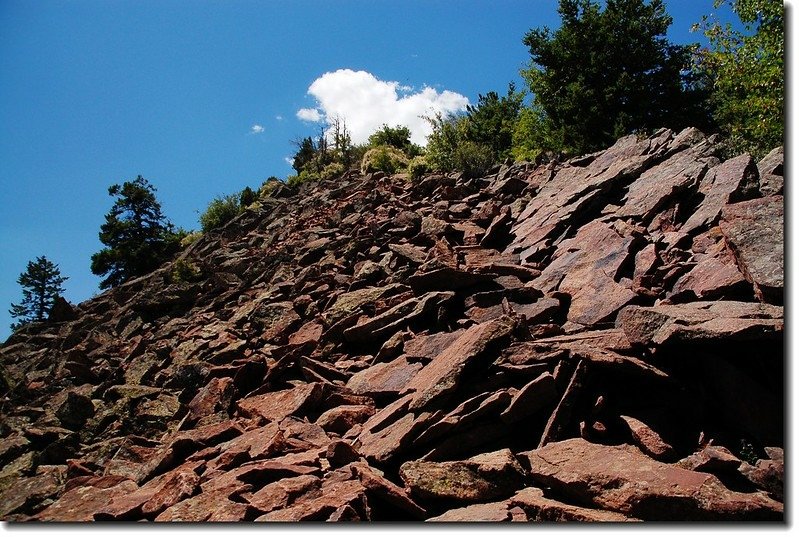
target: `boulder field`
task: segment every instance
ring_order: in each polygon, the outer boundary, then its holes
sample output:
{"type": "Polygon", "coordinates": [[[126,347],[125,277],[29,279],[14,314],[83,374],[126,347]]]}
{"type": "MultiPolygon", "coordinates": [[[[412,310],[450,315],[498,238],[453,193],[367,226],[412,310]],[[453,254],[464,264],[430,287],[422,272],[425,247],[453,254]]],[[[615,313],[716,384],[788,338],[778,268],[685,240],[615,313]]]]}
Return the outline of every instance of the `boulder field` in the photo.
{"type": "Polygon", "coordinates": [[[502,164],[480,178],[435,173],[413,182],[404,177],[351,172],[336,180],[276,188],[226,226],[204,234],[161,268],[74,306],[60,301],[47,322],[27,325],[0,346],[0,518],[9,521],[524,521],[783,521],[785,419],[783,154],[779,147],[758,163],[747,154],[724,160],[714,137],[688,129],[622,138],[607,150],[562,162],[502,164]]]}

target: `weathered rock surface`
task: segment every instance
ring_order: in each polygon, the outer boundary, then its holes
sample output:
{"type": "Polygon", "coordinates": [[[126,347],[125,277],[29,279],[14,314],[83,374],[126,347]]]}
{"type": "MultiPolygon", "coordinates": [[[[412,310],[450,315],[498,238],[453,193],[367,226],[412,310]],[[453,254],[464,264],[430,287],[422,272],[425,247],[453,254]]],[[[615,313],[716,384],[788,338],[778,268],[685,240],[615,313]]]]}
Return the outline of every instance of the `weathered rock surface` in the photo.
{"type": "Polygon", "coordinates": [[[524,481],[524,471],[509,450],[503,450],[498,452],[482,454],[463,461],[445,462],[409,461],[400,466],[400,474],[411,495],[420,499],[448,500],[465,503],[486,501],[505,497],[521,487],[524,481]]]}
{"type": "Polygon", "coordinates": [[[720,226],[727,242],[734,254],[742,271],[753,284],[760,297],[781,303],[784,284],[784,200],[782,196],[772,196],[728,205],[723,208],[720,226]]]}
{"type": "Polygon", "coordinates": [[[605,446],[589,443],[580,438],[551,444],[528,453],[531,475],[535,481],[551,488],[567,498],[624,514],[648,520],[778,520],[782,518],[782,505],[762,493],[742,493],[727,489],[716,477],[706,473],[691,471],[652,460],[632,446],[605,446]]]}
{"type": "Polygon", "coordinates": [[[678,133],[663,129],[650,136],[628,136],[599,153],[544,164],[504,163],[482,178],[431,173],[420,180],[351,171],[339,178],[291,187],[280,184],[222,229],[207,232],[161,268],[74,306],[61,301],[48,321],[25,326],[0,346],[0,519],[18,521],[501,521],[778,520],[783,518],[784,478],[783,150],[778,147],[757,164],[746,154],[721,162],[715,140],[692,128],[678,133]],[[176,260],[190,261],[202,270],[197,282],[179,283],[171,277],[176,260]]]}

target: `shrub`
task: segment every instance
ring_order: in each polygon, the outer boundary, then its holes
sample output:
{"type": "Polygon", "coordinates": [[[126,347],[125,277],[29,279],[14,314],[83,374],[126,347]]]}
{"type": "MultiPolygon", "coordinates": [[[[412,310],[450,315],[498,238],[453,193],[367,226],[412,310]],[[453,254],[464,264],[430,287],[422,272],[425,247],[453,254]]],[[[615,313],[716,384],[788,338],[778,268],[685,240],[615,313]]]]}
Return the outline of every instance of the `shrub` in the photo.
{"type": "Polygon", "coordinates": [[[472,178],[483,176],[493,164],[492,150],[488,147],[471,141],[463,141],[455,148],[454,159],[455,169],[462,171],[466,177],[472,178]]]}
{"type": "Polygon", "coordinates": [[[199,281],[202,277],[202,271],[197,265],[190,261],[183,259],[178,259],[173,265],[170,274],[170,279],[171,283],[187,283],[199,281]]]}
{"type": "Polygon", "coordinates": [[[265,198],[270,196],[275,189],[279,186],[283,184],[283,181],[273,176],[271,176],[264,181],[259,189],[258,194],[260,198],[265,198]]]}
{"type": "Polygon", "coordinates": [[[382,171],[388,174],[393,174],[398,170],[407,167],[408,163],[408,158],[403,152],[396,148],[386,145],[382,145],[371,149],[366,152],[361,163],[361,172],[364,174],[377,171],[382,171]]]}
{"type": "Polygon", "coordinates": [[[324,167],[324,168],[320,174],[320,178],[326,180],[333,179],[338,177],[342,175],[346,170],[344,164],[339,162],[333,162],[324,167]]]}
{"type": "Polygon", "coordinates": [[[318,173],[308,170],[304,170],[298,175],[292,175],[287,177],[286,184],[291,187],[297,187],[302,184],[308,182],[313,181],[317,181],[321,178],[318,173]]]}
{"type": "Polygon", "coordinates": [[[195,231],[188,233],[181,239],[180,244],[181,248],[185,248],[194,243],[202,236],[202,233],[198,231],[195,231]]]}
{"type": "Polygon", "coordinates": [[[430,171],[426,158],[422,156],[415,157],[409,162],[407,170],[411,180],[417,180],[421,179],[424,174],[430,171]]]}
{"type": "Polygon", "coordinates": [[[203,231],[208,231],[225,225],[238,215],[241,211],[238,195],[227,195],[229,196],[218,197],[211,201],[206,210],[200,217],[200,223],[203,231]]]}

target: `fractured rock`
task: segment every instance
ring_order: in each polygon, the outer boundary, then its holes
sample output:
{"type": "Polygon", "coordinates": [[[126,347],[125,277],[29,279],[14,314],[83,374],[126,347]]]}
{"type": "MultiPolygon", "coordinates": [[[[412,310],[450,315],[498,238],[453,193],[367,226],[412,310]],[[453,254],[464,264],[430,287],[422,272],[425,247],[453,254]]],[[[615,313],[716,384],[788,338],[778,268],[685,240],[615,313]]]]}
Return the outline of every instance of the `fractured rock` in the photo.
{"type": "Polygon", "coordinates": [[[620,311],[616,320],[616,328],[622,328],[631,343],[642,345],[661,345],[678,342],[723,340],[732,341],[753,341],[780,338],[783,330],[783,311],[781,307],[764,304],[728,301],[717,302],[696,302],[673,305],[662,304],[654,307],[629,306],[620,311]]]}
{"type": "Polygon", "coordinates": [[[530,474],[535,481],[572,500],[646,520],[781,520],[783,516],[783,505],[762,493],[742,493],[727,489],[714,475],[690,471],[679,467],[654,461],[632,446],[606,446],[589,443],[581,439],[572,439],[546,445],[542,448],[523,454],[529,458],[530,474]]]}
{"type": "Polygon", "coordinates": [[[727,243],[732,249],[741,270],[749,281],[755,286],[755,290],[762,299],[781,304],[784,284],[784,200],[782,196],[771,196],[723,206],[720,224],[721,229],[727,243]]]}
{"type": "Polygon", "coordinates": [[[408,461],[400,467],[400,475],[412,496],[422,499],[448,500],[462,502],[480,502],[505,497],[521,487],[524,480],[524,471],[508,449],[497,452],[482,454],[463,461],[447,462],[408,461]]]}

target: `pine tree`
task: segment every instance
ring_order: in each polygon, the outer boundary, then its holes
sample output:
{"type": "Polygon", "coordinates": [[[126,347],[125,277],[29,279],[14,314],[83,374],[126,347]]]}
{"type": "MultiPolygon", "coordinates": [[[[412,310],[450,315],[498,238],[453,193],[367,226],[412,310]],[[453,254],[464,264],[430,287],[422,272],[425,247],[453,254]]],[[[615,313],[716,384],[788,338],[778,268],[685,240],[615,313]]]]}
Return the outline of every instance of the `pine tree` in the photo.
{"type": "Polygon", "coordinates": [[[704,106],[705,88],[695,80],[690,68],[694,47],[671,44],[665,36],[672,19],[666,12],[663,0],[606,0],[604,10],[597,0],[560,0],[558,10],[562,20],[562,26],[554,32],[545,27],[529,31],[523,39],[531,54],[531,68],[522,72],[534,96],[535,114],[527,119],[540,118],[539,128],[546,132],[539,137],[552,147],[540,148],[571,153],[583,153],[603,148],[622,135],[665,127],[677,129],[690,125],[705,129],[710,123],[704,106]]]}
{"type": "Polygon", "coordinates": [[[130,279],[150,272],[162,264],[179,248],[181,235],[161,212],[161,207],[155,196],[155,189],[143,176],[138,176],[135,180],[113,185],[109,189],[108,194],[117,198],[109,213],[105,215],[106,222],[102,225],[99,235],[100,241],[108,247],[94,254],[91,259],[91,270],[95,275],[107,276],[99,283],[102,289],[118,285],[130,279]]]}
{"type": "Polygon", "coordinates": [[[48,260],[44,255],[33,261],[29,261],[25,272],[21,273],[17,281],[23,289],[23,298],[20,304],[12,304],[9,312],[18,322],[12,324],[11,329],[16,330],[31,322],[45,321],[55,301],[64,291],[62,284],[69,278],[60,276],[60,271],[57,265],[48,260]]]}

